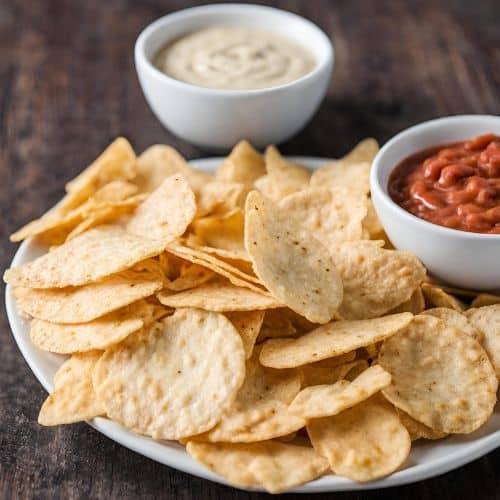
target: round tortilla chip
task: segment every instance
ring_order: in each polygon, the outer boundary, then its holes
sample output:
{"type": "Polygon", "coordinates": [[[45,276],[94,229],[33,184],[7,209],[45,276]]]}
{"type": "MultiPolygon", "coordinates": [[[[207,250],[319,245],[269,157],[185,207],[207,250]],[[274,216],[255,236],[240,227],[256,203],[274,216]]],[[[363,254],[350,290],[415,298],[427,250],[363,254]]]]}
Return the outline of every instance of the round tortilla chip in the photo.
{"type": "Polygon", "coordinates": [[[75,324],[58,324],[36,319],[31,322],[30,336],[33,344],[43,350],[61,354],[65,354],[95,350],[103,350],[112,345],[120,342],[137,330],[168,313],[167,309],[146,302],[140,301],[87,323],[75,324]]]}
{"type": "Polygon", "coordinates": [[[162,304],[170,307],[179,308],[193,307],[210,311],[222,312],[235,311],[244,311],[265,310],[283,306],[273,298],[268,295],[256,292],[247,288],[239,287],[227,282],[214,282],[199,286],[196,288],[173,294],[170,294],[164,291],[158,293],[157,298],[162,304]]]}
{"type": "Polygon", "coordinates": [[[367,213],[367,198],[356,194],[346,188],[334,188],[330,189],[320,188],[309,188],[287,196],[278,205],[291,216],[295,217],[321,241],[328,247],[334,246],[342,242],[360,240],[363,233],[363,221],[367,213]]]}
{"type": "Polygon", "coordinates": [[[179,173],[168,178],[138,206],[127,225],[127,230],[131,233],[148,238],[170,242],[181,236],[194,218],[196,211],[196,204],[194,194],[185,178],[179,173]]]}
{"type": "Polygon", "coordinates": [[[212,428],[232,405],[245,377],[245,354],[240,336],[229,320],[220,314],[189,309],[178,311],[147,331],[143,331],[128,338],[121,344],[106,350],[96,367],[93,376],[94,387],[110,418],[138,433],[151,436],[155,439],[177,439],[198,434],[212,428]]]}
{"type": "Polygon", "coordinates": [[[252,191],[247,197],[245,223],[245,246],[252,260],[255,272],[270,292],[280,301],[312,322],[327,323],[333,316],[342,300],[342,283],[328,251],[300,222],[290,218],[287,213],[275,206],[256,191],[252,191]]]}
{"type": "Polygon", "coordinates": [[[319,418],[337,414],[367,399],[389,385],[391,380],[390,374],[383,369],[380,365],[374,365],[361,372],[352,382],[345,380],[341,380],[331,385],[321,385],[308,387],[302,390],[295,398],[289,406],[289,412],[304,419],[319,418]]]}
{"type": "Polygon", "coordinates": [[[260,356],[260,362],[265,366],[276,368],[289,368],[299,366],[348,353],[354,350],[388,338],[409,324],[412,319],[411,313],[401,313],[374,319],[351,321],[335,321],[320,327],[296,339],[271,339],[264,342],[260,356]]]}
{"type": "Polygon", "coordinates": [[[38,288],[60,288],[70,286],[78,286],[97,281],[105,277],[127,269],[139,262],[159,254],[166,248],[163,241],[150,239],[131,234],[119,226],[105,225],[90,230],[31,262],[15,268],[8,269],[4,274],[4,280],[14,286],[18,286],[38,288]]]}
{"type": "Polygon", "coordinates": [[[421,314],[427,314],[439,318],[444,321],[447,326],[455,327],[480,343],[482,343],[484,337],[483,333],[470,322],[465,315],[453,309],[442,307],[439,307],[426,310],[421,314]]]}
{"type": "Polygon", "coordinates": [[[401,422],[395,410],[381,397],[376,395],[335,416],[311,420],[307,425],[307,430],[314,448],[318,453],[326,458],[335,474],[361,482],[371,481],[389,474],[397,470],[404,462],[410,453],[411,441],[408,432],[401,422]]]}
{"type": "Polygon", "coordinates": [[[373,318],[383,315],[409,299],[425,277],[425,268],[413,254],[406,252],[382,249],[377,242],[369,241],[344,242],[332,251],[333,260],[341,276],[344,287],[344,299],[339,309],[340,316],[346,319],[360,319],[373,318]]]}
{"type": "Polygon", "coordinates": [[[13,295],[19,309],[30,316],[53,323],[70,324],[88,322],[141,299],[152,295],[162,288],[162,280],[148,273],[125,271],[109,277],[103,280],[78,287],[39,289],[20,287],[13,289],[13,295]]]}
{"type": "Polygon", "coordinates": [[[470,309],[464,313],[471,324],[475,326],[484,336],[482,344],[488,355],[494,367],[498,377],[500,378],[500,304],[488,306],[470,309]]]}
{"type": "Polygon", "coordinates": [[[278,493],[283,492],[295,486],[312,480],[326,472],[328,468],[328,462],[316,453],[312,448],[274,441],[245,444],[213,443],[205,443],[189,441],[186,447],[187,452],[197,461],[225,479],[233,485],[244,488],[261,486],[271,493],[278,493]]]}
{"type": "Polygon", "coordinates": [[[383,390],[384,395],[396,406],[407,413],[416,420],[435,430],[448,433],[470,433],[485,423],[492,413],[496,402],[497,378],[486,353],[479,343],[456,328],[449,327],[441,320],[429,315],[420,315],[415,317],[410,324],[396,335],[384,341],[379,354],[378,363],[392,375],[391,385],[383,390]]]}
{"type": "Polygon", "coordinates": [[[54,390],[47,398],[43,404],[38,417],[38,423],[45,426],[49,426],[73,423],[91,419],[105,414],[105,410],[101,402],[96,396],[92,383],[92,372],[102,353],[98,350],[85,353],[76,354],[62,364],[54,378],[55,386],[54,390]]]}

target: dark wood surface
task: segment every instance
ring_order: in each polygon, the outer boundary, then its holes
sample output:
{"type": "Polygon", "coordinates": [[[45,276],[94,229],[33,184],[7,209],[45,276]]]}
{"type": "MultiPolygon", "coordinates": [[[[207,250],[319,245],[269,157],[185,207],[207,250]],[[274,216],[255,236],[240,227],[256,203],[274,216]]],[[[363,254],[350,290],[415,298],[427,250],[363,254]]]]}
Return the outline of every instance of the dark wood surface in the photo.
{"type": "MultiPolygon", "coordinates": [[[[0,268],[7,267],[16,249],[6,237],[21,224],[45,211],[61,196],[63,184],[93,159],[116,135],[127,136],[138,151],[158,141],[175,145],[190,159],[204,153],[175,138],[162,128],[146,105],[137,82],[132,59],[133,42],[142,28],[155,18],[174,10],[199,3],[186,1],[77,1],[0,0],[0,268]]],[[[328,96],[315,118],[302,133],[282,147],[285,153],[336,157],[344,153],[359,139],[372,135],[382,142],[405,127],[438,116],[463,113],[500,113],[500,11],[498,1],[448,1],[436,2],[284,0],[270,3],[308,17],[321,26],[336,43],[336,66],[328,96]]],[[[38,410],[46,395],[17,350],[3,310],[0,320],[0,498],[108,498],[257,499],[266,495],[251,494],[216,485],[158,464],[117,445],[84,424],[46,429],[36,424],[38,410]]],[[[500,450],[438,478],[399,488],[366,492],[324,494],[320,498],[351,499],[413,499],[500,498],[500,450]]]]}

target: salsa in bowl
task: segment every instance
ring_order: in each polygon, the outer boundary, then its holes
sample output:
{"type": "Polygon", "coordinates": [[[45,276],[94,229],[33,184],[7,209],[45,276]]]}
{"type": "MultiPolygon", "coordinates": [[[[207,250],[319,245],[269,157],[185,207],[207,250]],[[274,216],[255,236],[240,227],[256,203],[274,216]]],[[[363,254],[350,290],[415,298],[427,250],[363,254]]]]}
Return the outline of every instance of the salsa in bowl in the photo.
{"type": "Polygon", "coordinates": [[[388,236],[396,248],[413,252],[421,259],[432,275],[450,284],[464,288],[487,290],[500,289],[500,267],[498,260],[500,249],[500,238],[497,216],[500,204],[498,192],[498,137],[500,133],[500,117],[489,115],[460,115],[428,121],[403,131],[386,143],[375,158],[371,173],[371,189],[374,206],[388,236]]]}

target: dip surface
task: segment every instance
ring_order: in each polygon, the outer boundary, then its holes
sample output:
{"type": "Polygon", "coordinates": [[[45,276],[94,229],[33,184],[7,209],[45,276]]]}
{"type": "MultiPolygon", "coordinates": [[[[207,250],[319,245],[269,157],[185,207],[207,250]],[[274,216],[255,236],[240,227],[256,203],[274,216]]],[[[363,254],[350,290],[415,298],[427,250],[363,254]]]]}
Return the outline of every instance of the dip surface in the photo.
{"type": "Polygon", "coordinates": [[[467,141],[433,147],[416,153],[402,161],[392,172],[388,184],[389,194],[396,203],[409,212],[432,223],[464,231],[491,234],[500,234],[500,136],[488,134],[467,141]]]}
{"type": "Polygon", "coordinates": [[[154,58],[153,63],[160,71],[178,80],[199,86],[220,89],[249,90],[273,87],[294,81],[312,71],[316,65],[314,58],[305,48],[284,37],[272,32],[252,27],[222,26],[203,29],[180,38],[160,50],[154,58]]]}

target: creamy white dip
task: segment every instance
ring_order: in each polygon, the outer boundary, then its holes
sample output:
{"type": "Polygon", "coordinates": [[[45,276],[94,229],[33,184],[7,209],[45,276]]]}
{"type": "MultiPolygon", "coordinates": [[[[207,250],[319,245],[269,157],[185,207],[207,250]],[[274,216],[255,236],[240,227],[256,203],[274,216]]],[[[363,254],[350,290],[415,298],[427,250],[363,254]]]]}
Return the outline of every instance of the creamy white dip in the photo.
{"type": "Polygon", "coordinates": [[[199,86],[219,89],[248,90],[266,88],[281,85],[296,80],[313,70],[316,64],[312,55],[303,47],[284,37],[272,32],[253,27],[222,26],[203,29],[180,38],[160,50],[154,58],[154,65],[162,72],[178,80],[199,86]]]}

